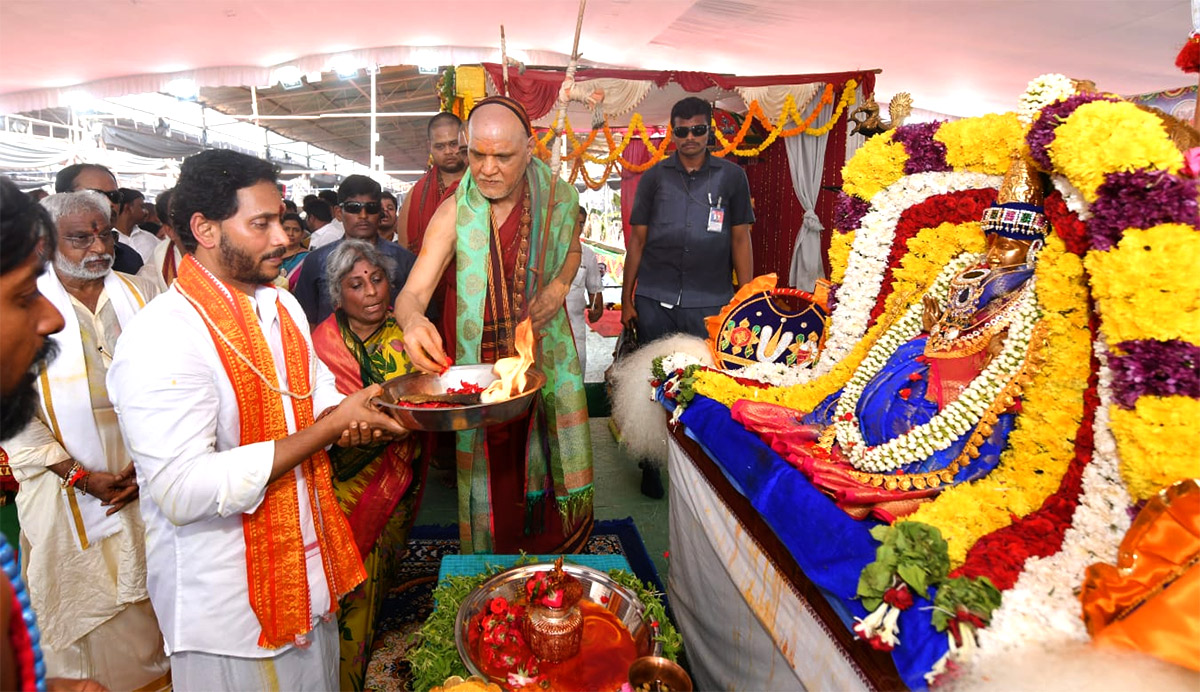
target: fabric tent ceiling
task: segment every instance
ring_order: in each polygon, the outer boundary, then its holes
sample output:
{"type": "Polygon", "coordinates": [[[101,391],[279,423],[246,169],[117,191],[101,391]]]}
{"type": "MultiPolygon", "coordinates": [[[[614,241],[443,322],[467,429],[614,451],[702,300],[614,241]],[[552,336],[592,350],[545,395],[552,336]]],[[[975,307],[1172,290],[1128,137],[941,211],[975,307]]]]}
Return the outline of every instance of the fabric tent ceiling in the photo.
{"type": "MultiPolygon", "coordinates": [[[[1190,30],[1188,0],[859,0],[855,2],[748,0],[590,0],[580,47],[585,58],[606,64],[655,69],[683,69],[748,75],[810,73],[867,65],[883,67],[879,96],[905,90],[913,92],[916,107],[963,115],[1011,109],[1030,77],[1052,71],[1093,79],[1103,89],[1129,94],[1185,85],[1192,80],[1175,70],[1172,59],[1190,30]]],[[[530,64],[561,64],[570,47],[577,5],[569,0],[446,0],[434,3],[352,0],[336,3],[296,0],[5,0],[0,5],[0,113],[57,106],[63,92],[82,85],[96,97],[161,90],[172,77],[193,77],[202,86],[265,85],[274,66],[293,63],[306,72],[325,68],[331,55],[347,52],[352,58],[384,65],[459,64],[498,60],[498,25],[504,22],[510,51],[530,64]]]]}

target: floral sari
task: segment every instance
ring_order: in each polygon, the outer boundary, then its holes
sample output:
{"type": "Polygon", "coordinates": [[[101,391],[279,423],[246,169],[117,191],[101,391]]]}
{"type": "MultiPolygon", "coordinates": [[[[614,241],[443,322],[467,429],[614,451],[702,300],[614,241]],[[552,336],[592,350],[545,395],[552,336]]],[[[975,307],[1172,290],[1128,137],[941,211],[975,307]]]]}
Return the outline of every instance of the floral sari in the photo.
{"type": "MultiPolygon", "coordinates": [[[[375,623],[415,517],[420,488],[418,469],[414,469],[418,445],[414,435],[395,442],[363,448],[333,448],[330,453],[334,476],[334,490],[348,520],[368,574],[367,581],[343,598],[339,612],[340,646],[341,650],[340,683],[343,690],[363,690],[375,631],[375,623]]],[[[350,329],[343,312],[338,310],[314,330],[312,336],[316,353],[334,374],[339,391],[346,394],[412,371],[412,366],[402,347],[402,331],[391,316],[367,340],[362,340],[350,329]]]]}

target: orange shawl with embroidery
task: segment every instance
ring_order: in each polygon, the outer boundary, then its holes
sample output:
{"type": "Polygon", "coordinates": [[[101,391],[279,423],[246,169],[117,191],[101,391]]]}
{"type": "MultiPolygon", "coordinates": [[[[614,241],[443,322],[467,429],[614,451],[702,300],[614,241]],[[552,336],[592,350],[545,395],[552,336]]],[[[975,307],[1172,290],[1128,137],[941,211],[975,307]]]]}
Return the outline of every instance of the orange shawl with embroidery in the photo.
{"type": "MultiPolygon", "coordinates": [[[[251,606],[262,627],[258,644],[267,649],[291,644],[313,628],[297,484],[294,473],[288,473],[267,486],[265,498],[256,511],[242,515],[251,606]]],[[[240,291],[229,291],[189,254],[181,263],[176,286],[194,301],[193,306],[202,312],[223,365],[235,391],[239,409],[242,445],[286,437],[289,433],[281,397],[235,354],[242,353],[268,380],[271,387],[279,388],[273,356],[248,297],[240,291]]],[[[332,490],[330,461],[323,448],[300,465],[307,489],[324,568],[335,610],[340,596],[350,591],[367,577],[346,520],[332,490]]],[[[300,394],[312,391],[309,345],[285,308],[277,302],[289,389],[300,394]]],[[[314,423],[312,398],[292,398],[291,402],[297,429],[306,428],[314,423]]]]}

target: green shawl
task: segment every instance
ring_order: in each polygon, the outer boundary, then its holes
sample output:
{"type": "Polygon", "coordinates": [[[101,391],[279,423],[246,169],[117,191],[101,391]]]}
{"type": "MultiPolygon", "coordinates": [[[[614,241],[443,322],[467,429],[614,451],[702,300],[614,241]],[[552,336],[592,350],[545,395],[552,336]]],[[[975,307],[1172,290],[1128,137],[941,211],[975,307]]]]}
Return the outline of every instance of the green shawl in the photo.
{"type": "MultiPolygon", "coordinates": [[[[565,309],[560,307],[543,331],[538,342],[537,365],[548,378],[537,399],[528,443],[525,486],[527,521],[534,508],[552,491],[567,531],[591,514],[593,486],[591,448],[582,373],[565,309]]],[[[479,363],[480,357],[488,262],[491,243],[490,206],[467,171],[455,194],[457,235],[457,328],[456,363],[464,364],[479,363]]],[[[553,175],[550,167],[535,158],[526,169],[532,217],[525,301],[531,303],[538,285],[534,272],[543,244],[549,236],[544,270],[549,278],[557,276],[566,258],[577,217],[578,195],[574,187],[553,175]],[[547,196],[552,182],[558,186],[549,225],[546,221],[547,196]]],[[[485,429],[458,432],[457,441],[458,516],[463,553],[491,553],[493,544],[488,468],[485,452],[485,429]]]]}

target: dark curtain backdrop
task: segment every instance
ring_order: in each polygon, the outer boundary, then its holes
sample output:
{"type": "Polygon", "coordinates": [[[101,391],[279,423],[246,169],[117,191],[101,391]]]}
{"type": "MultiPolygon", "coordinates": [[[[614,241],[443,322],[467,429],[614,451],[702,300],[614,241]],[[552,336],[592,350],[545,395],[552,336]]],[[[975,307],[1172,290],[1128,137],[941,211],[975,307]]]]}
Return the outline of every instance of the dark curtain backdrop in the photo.
{"type": "MultiPolygon", "coordinates": [[[[802,221],[804,210],[794,192],[785,144],[779,138],[756,159],[733,159],[744,165],[749,182],[756,219],[752,232],[755,274],[777,273],[780,286],[787,285],[795,236],[802,221]]],[[[828,252],[836,193],[823,188],[841,186],[841,170],[845,162],[846,129],[844,121],[836,125],[830,133],[825,159],[821,193],[818,197],[816,211],[825,229],[822,235],[822,251],[826,277],[828,274],[828,252]]]]}

